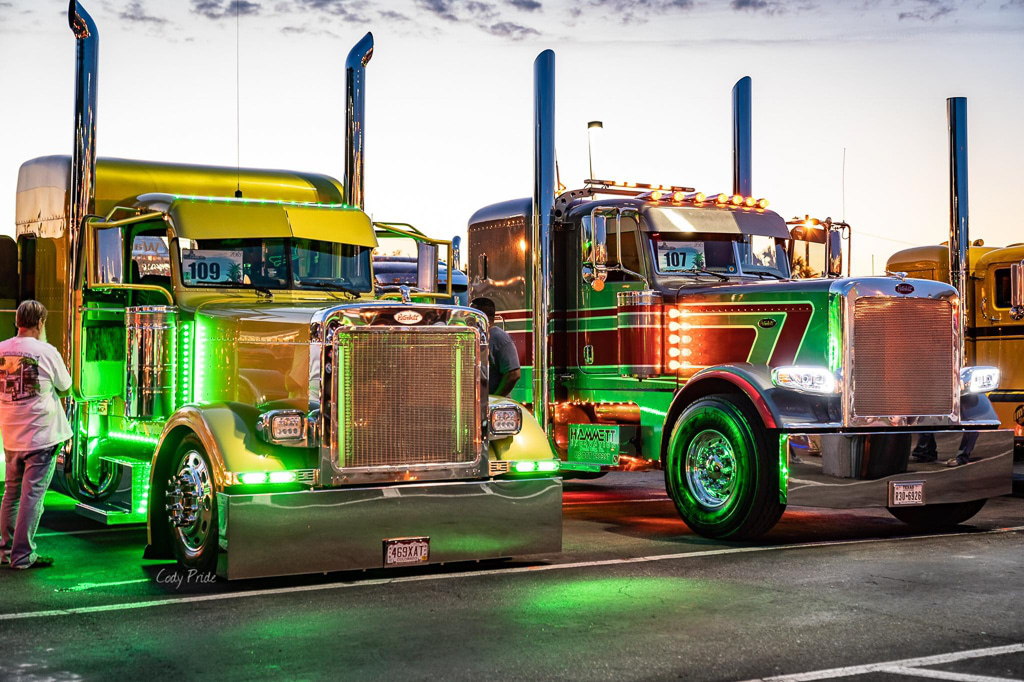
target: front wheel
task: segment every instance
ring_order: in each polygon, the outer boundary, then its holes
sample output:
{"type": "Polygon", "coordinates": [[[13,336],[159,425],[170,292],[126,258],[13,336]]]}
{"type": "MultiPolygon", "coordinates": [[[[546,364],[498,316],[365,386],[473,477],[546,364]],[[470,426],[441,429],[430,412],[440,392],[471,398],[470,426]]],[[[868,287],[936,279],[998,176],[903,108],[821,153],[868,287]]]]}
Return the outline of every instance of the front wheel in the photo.
{"type": "Polygon", "coordinates": [[[905,523],[923,529],[934,530],[952,527],[960,524],[975,516],[985,505],[988,499],[982,499],[967,502],[938,504],[908,507],[891,507],[887,510],[896,518],[905,523]]]}
{"type": "Polygon", "coordinates": [[[701,399],[688,406],[677,419],[671,433],[665,464],[666,488],[684,522],[698,534],[713,538],[747,539],[761,535],[776,524],[786,507],[779,500],[779,480],[777,458],[772,458],[766,430],[749,408],[729,395],[713,395],[701,399]]]}
{"type": "Polygon", "coordinates": [[[166,518],[174,556],[183,567],[203,572],[215,571],[218,543],[216,499],[212,469],[208,455],[199,440],[194,436],[187,436],[181,443],[176,452],[172,473],[166,492],[167,511],[166,518]]]}

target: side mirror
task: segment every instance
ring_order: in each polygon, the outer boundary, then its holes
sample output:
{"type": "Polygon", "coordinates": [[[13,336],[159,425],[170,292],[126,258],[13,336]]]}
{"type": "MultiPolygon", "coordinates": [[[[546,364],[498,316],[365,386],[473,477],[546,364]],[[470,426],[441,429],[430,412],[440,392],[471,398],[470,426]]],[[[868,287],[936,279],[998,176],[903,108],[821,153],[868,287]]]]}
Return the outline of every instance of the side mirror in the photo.
{"type": "Polygon", "coordinates": [[[103,228],[95,227],[93,231],[93,251],[91,255],[90,280],[89,284],[93,286],[109,284],[119,284],[124,283],[123,262],[124,249],[122,228],[118,227],[103,228]]]}
{"type": "Polygon", "coordinates": [[[454,236],[452,242],[449,253],[449,261],[448,268],[450,271],[457,270],[461,270],[461,236],[454,236]]]}
{"type": "Polygon", "coordinates": [[[827,258],[827,277],[842,277],[843,273],[842,234],[841,230],[829,230],[827,237],[827,245],[828,249],[827,258]]]}
{"type": "Polygon", "coordinates": [[[589,217],[584,217],[581,235],[582,273],[585,281],[598,291],[602,290],[607,277],[607,219],[595,209],[589,217]]]}
{"type": "Polygon", "coordinates": [[[1010,315],[1013,319],[1018,321],[1024,318],[1024,259],[1020,263],[1011,265],[1011,304],[1010,315]]]}
{"type": "Polygon", "coordinates": [[[433,293],[437,292],[438,273],[438,250],[436,245],[417,241],[417,281],[416,285],[419,290],[429,293],[433,293]]]}

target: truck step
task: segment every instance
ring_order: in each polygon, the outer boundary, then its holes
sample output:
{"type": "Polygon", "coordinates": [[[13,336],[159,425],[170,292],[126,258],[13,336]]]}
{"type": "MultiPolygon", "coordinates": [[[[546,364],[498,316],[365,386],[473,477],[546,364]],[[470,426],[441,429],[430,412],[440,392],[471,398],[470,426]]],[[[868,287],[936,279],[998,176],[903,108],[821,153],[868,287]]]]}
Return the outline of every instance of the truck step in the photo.
{"type": "Polygon", "coordinates": [[[149,482],[151,463],[147,461],[115,456],[105,456],[100,459],[121,467],[123,472],[118,490],[109,498],[101,502],[81,502],[76,505],[76,513],[106,525],[121,525],[146,523],[148,508],[149,482]]]}

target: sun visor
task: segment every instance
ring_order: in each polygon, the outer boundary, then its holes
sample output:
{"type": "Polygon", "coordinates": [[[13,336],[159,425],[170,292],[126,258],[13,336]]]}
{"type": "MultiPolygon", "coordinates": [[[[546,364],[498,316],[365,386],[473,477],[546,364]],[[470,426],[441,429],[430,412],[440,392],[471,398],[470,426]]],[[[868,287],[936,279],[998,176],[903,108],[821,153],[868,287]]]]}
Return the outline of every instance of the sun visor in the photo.
{"type": "Polygon", "coordinates": [[[785,222],[780,216],[772,211],[712,208],[666,207],[648,207],[644,212],[646,230],[654,232],[703,233],[733,235],[753,235],[789,239],[790,234],[785,222]]]}
{"type": "Polygon", "coordinates": [[[362,211],[349,209],[341,210],[294,206],[289,206],[285,208],[292,235],[298,238],[338,242],[376,248],[377,242],[369,217],[362,211]]]}
{"type": "Polygon", "coordinates": [[[359,210],[310,207],[275,203],[266,204],[232,201],[231,200],[175,200],[169,211],[179,237],[195,239],[279,238],[294,237],[344,243],[372,247],[377,245],[368,215],[359,210]]]}

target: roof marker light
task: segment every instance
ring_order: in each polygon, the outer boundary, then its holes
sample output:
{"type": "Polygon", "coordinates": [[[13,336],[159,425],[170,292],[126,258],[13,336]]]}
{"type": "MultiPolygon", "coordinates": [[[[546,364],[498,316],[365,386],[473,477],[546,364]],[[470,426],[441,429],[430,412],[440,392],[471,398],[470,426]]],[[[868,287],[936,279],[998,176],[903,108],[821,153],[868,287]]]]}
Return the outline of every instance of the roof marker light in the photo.
{"type": "Polygon", "coordinates": [[[731,199],[731,203],[734,205],[739,206],[743,204],[744,198],[739,194],[734,194],[731,199]]]}
{"type": "Polygon", "coordinates": [[[672,199],[676,203],[684,201],[685,197],[685,193],[679,191],[673,192],[672,199]]]}
{"type": "Polygon", "coordinates": [[[729,199],[729,195],[723,193],[719,193],[715,198],[715,202],[718,204],[724,204],[728,203],[729,199]]]}
{"type": "Polygon", "coordinates": [[[745,205],[752,208],[756,205],[756,200],[752,197],[746,197],[744,201],[745,205]]]}
{"type": "Polygon", "coordinates": [[[757,204],[758,208],[762,209],[766,209],[769,205],[769,201],[764,198],[762,198],[758,200],[757,204]]]}

